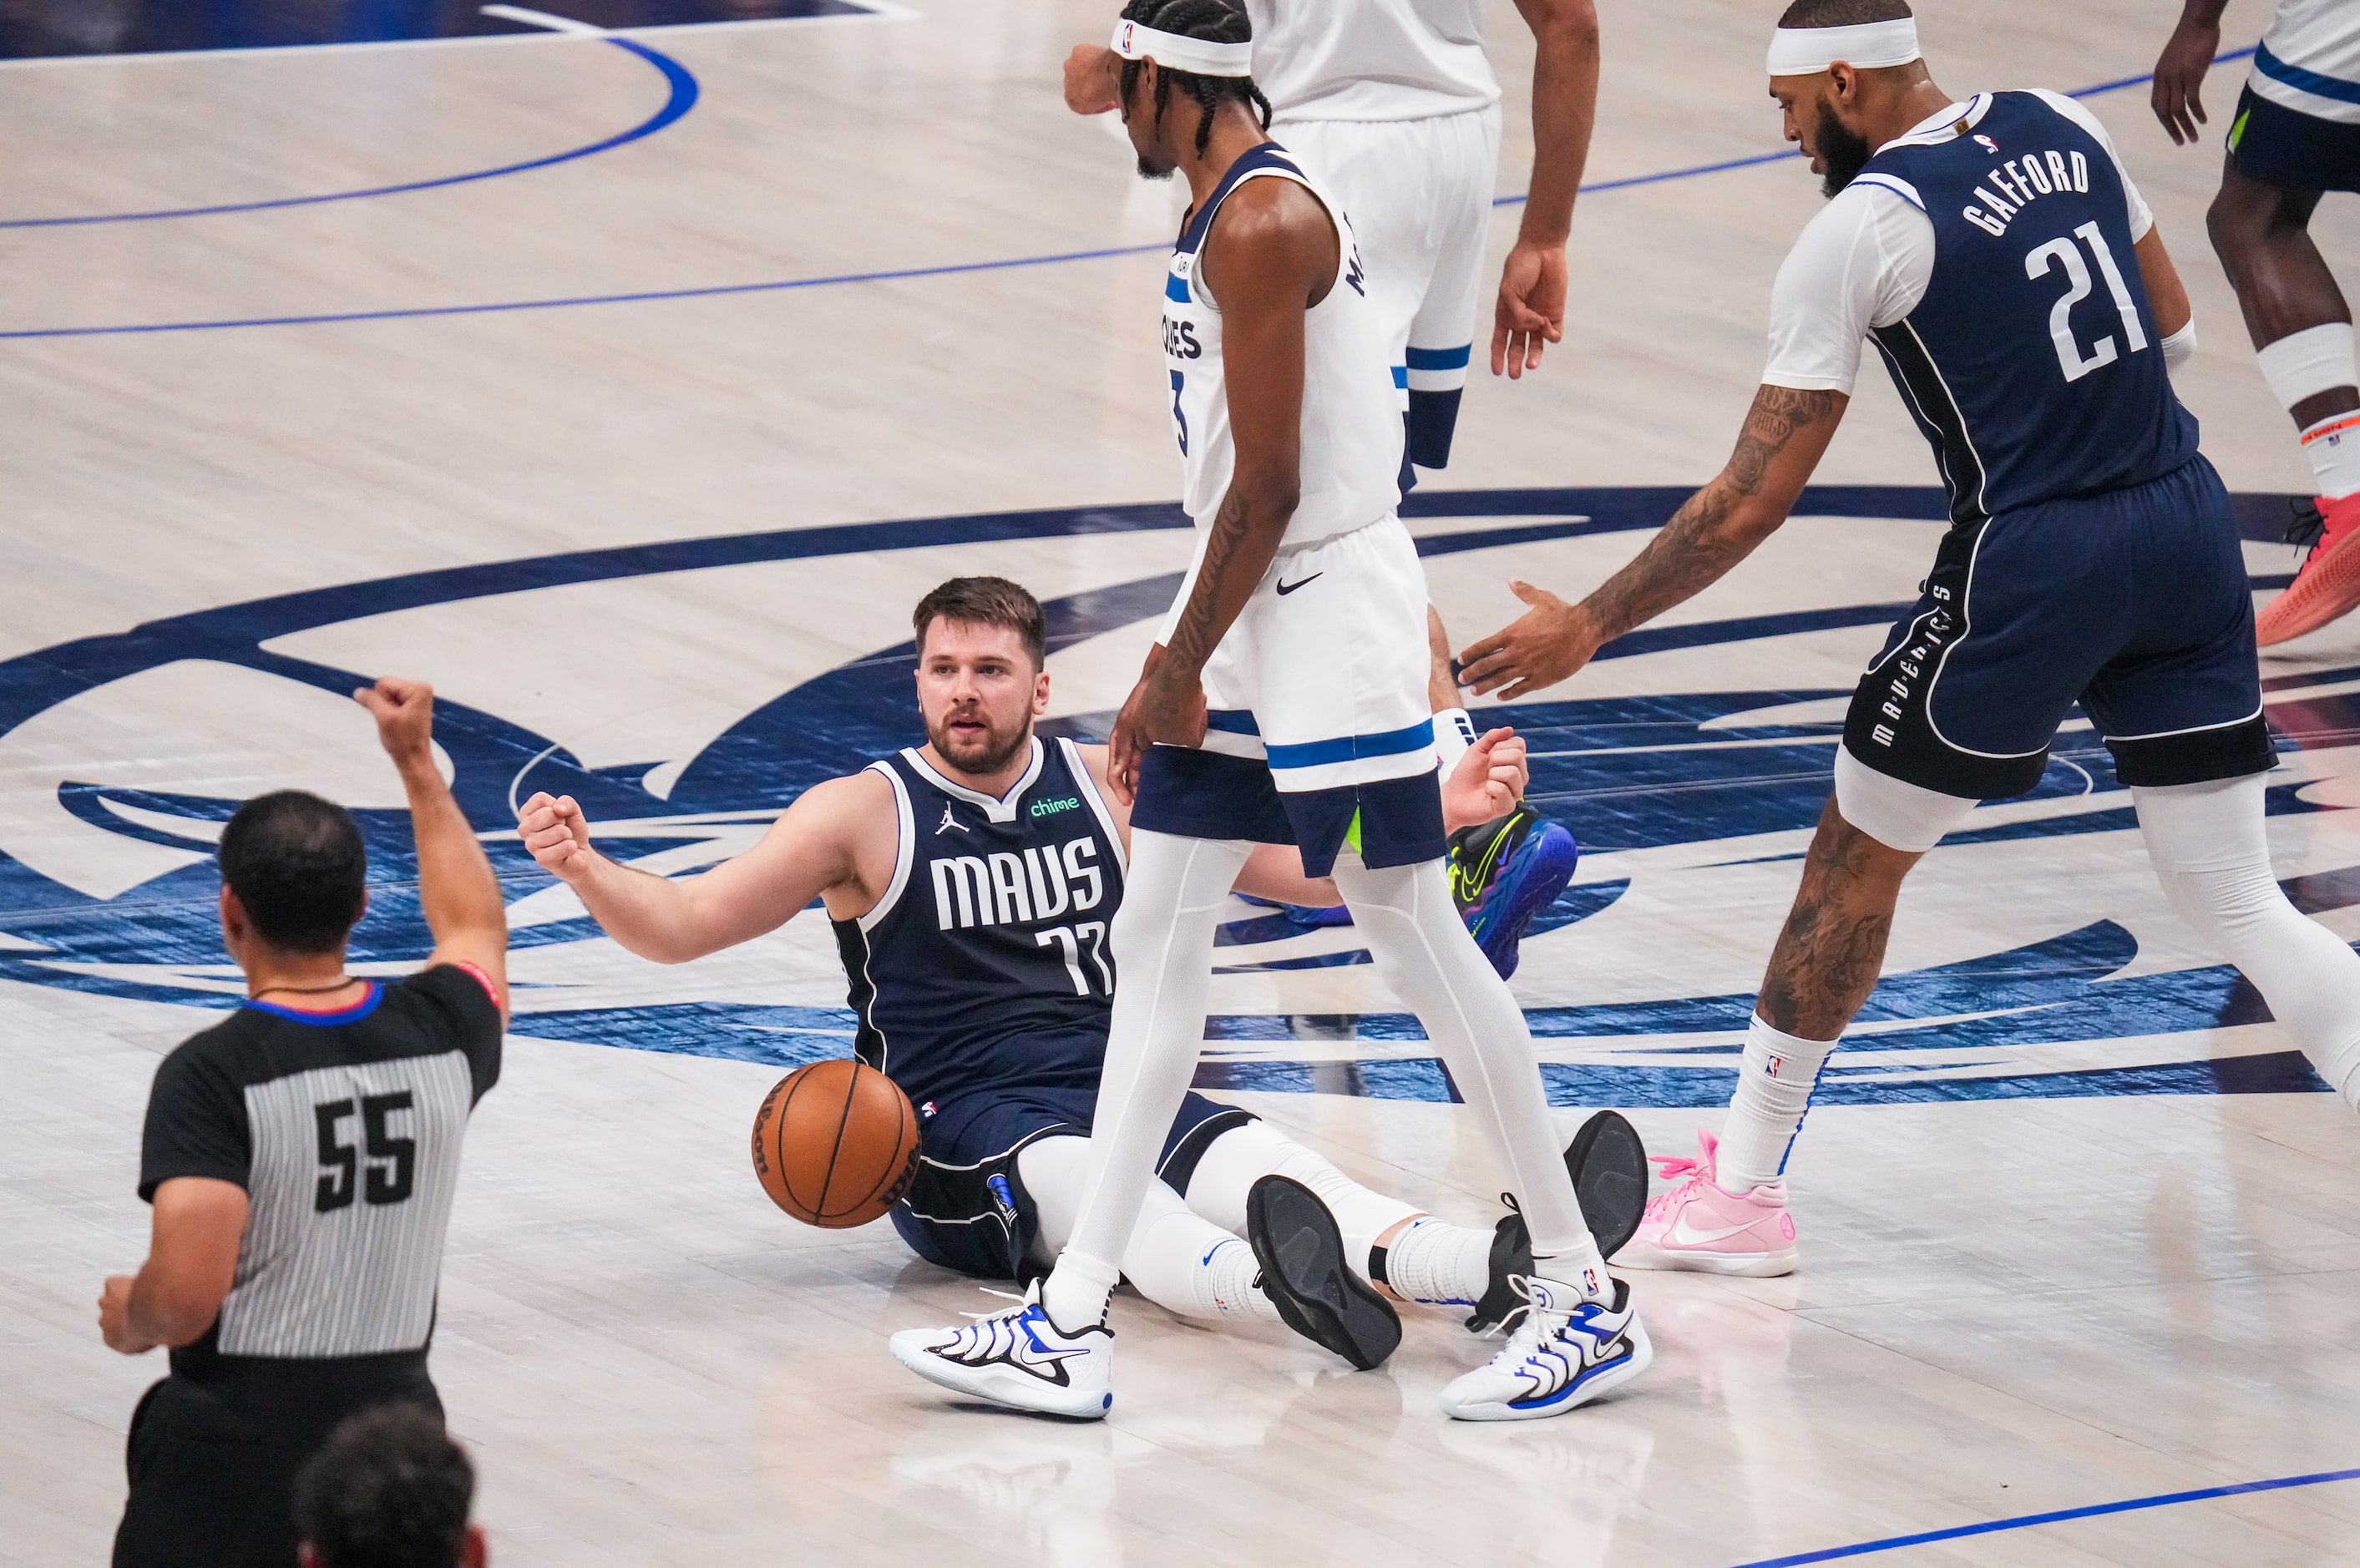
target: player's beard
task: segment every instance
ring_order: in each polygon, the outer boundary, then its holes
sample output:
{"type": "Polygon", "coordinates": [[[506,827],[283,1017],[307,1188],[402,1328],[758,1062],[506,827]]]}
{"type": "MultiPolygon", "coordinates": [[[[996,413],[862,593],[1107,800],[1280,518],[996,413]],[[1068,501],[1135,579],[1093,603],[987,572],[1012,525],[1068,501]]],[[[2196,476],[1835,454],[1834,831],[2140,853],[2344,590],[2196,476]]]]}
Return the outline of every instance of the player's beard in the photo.
{"type": "Polygon", "coordinates": [[[1844,126],[1823,103],[1819,107],[1814,148],[1825,168],[1822,184],[1824,196],[1832,200],[1858,176],[1874,151],[1864,138],[1844,126]]]}
{"type": "Polygon", "coordinates": [[[961,771],[976,776],[989,776],[1007,768],[1032,739],[1029,719],[1004,732],[992,724],[989,714],[979,710],[955,710],[945,714],[941,722],[928,722],[928,738],[937,754],[961,771]],[[970,715],[984,723],[987,736],[981,744],[956,740],[948,724],[951,717],[970,715]]]}

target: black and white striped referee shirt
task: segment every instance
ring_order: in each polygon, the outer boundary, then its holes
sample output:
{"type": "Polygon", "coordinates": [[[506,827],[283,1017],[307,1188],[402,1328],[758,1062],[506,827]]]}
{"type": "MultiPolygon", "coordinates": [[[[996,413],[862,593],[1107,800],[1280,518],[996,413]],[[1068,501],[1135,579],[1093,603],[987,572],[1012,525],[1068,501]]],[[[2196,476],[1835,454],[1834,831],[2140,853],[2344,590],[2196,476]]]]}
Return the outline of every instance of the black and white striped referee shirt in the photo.
{"type": "Polygon", "coordinates": [[[500,1071],[501,1020],[489,982],[470,965],[438,965],[334,1012],[308,1012],[254,1002],[180,1045],[158,1069],[146,1117],[139,1195],[148,1202],[166,1180],[206,1176],[243,1186],[250,1200],[232,1289],[207,1336],[173,1355],[175,1370],[197,1370],[213,1357],[327,1358],[423,1350],[431,1335],[445,1233],[469,1112],[500,1071]]]}

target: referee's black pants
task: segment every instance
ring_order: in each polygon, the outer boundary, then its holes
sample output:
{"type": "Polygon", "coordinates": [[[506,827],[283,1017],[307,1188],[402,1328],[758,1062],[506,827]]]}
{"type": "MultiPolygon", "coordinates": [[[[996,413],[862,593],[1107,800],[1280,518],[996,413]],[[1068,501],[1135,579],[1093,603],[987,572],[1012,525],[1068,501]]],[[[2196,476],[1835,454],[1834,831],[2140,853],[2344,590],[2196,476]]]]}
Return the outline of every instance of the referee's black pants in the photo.
{"type": "Polygon", "coordinates": [[[149,1388],[133,1414],[126,1448],[129,1496],[114,1546],[113,1568],[294,1568],[297,1541],[290,1506],[295,1474],[343,1420],[362,1410],[390,1402],[411,1402],[442,1412],[421,1351],[381,1356],[300,1360],[213,1356],[176,1358],[174,1373],[149,1388]]]}

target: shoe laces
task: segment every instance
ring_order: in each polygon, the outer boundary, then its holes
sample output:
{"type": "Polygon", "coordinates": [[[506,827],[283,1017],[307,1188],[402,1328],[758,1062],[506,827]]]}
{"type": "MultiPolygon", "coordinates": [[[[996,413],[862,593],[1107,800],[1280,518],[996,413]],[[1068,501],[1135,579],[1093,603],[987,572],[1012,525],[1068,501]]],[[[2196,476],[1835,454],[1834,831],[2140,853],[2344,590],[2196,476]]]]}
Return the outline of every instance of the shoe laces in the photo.
{"type": "Polygon", "coordinates": [[[1711,1182],[1715,1174],[1714,1140],[1710,1133],[1699,1131],[1700,1159],[1669,1156],[1648,1156],[1651,1162],[1657,1166],[1660,1179],[1683,1182],[1679,1186],[1649,1201],[1643,1213],[1643,1221],[1664,1220],[1673,1210],[1699,1193],[1703,1186],[1711,1182]]]}
{"type": "Polygon", "coordinates": [[[2326,517],[2314,501],[2303,500],[2291,503],[2292,515],[2283,536],[2283,542],[2302,550],[2305,566],[2324,541],[2327,529],[2326,517]]]}

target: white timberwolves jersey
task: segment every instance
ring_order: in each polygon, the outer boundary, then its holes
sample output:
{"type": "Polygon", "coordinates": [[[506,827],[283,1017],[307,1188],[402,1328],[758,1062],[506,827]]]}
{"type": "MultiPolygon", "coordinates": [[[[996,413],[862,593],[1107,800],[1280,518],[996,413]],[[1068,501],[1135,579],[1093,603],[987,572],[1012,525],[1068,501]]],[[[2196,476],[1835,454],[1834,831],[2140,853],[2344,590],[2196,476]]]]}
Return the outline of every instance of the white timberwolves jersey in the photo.
{"type": "Polygon", "coordinates": [[[1407,121],[1480,110],[1500,102],[1501,91],[1481,47],[1478,0],[1246,0],[1253,43],[1254,77],[1273,106],[1275,120],[1407,121]]]}
{"type": "Polygon", "coordinates": [[[1277,143],[1263,143],[1239,158],[1180,236],[1167,272],[1163,329],[1175,436],[1184,465],[1184,507],[1201,529],[1208,528],[1230,485],[1236,457],[1227,400],[1219,309],[1195,274],[1203,245],[1221,204],[1240,184],[1258,177],[1277,177],[1300,182],[1324,203],[1338,233],[1338,268],[1327,294],[1306,313],[1300,448],[1300,498],[1281,548],[1307,544],[1358,529],[1388,515],[1397,506],[1404,430],[1382,325],[1366,295],[1366,275],[1345,212],[1290,161],[1277,143]]]}

